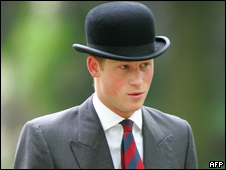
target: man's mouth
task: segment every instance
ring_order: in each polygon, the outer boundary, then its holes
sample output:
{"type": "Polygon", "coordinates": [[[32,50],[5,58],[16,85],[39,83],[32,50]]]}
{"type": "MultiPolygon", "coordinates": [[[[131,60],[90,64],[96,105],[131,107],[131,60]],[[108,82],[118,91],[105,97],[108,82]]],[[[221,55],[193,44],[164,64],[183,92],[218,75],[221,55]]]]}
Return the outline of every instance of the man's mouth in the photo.
{"type": "Polygon", "coordinates": [[[129,96],[134,99],[138,99],[142,97],[144,93],[145,92],[131,92],[133,93],[128,93],[128,97],[129,96]]]}

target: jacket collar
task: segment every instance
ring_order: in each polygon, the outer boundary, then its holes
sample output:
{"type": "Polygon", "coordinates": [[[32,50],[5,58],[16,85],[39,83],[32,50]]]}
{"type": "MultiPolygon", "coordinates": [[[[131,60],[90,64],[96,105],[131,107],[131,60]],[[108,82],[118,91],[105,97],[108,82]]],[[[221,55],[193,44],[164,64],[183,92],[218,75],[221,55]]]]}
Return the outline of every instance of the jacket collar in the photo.
{"type": "MultiPolygon", "coordinates": [[[[94,108],[92,101],[93,96],[91,96],[79,107],[78,116],[78,125],[75,131],[75,138],[70,141],[70,145],[75,157],[78,164],[80,168],[89,169],[102,169],[100,168],[109,169],[113,169],[114,167],[105,134],[100,121],[94,108]]],[[[170,159],[172,150],[170,146],[172,142],[172,135],[165,136],[164,134],[152,116],[150,111],[144,107],[142,107],[143,121],[143,128],[144,154],[144,158],[143,162],[146,169],[153,168],[163,168],[170,167],[171,162],[170,159]]]]}

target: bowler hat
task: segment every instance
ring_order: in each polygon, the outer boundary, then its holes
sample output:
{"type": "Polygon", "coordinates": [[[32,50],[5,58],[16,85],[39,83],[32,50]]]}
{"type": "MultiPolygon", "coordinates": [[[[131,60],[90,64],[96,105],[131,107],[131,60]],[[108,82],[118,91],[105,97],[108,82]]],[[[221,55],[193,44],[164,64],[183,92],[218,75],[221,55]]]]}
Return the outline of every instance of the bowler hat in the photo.
{"type": "Polygon", "coordinates": [[[119,2],[112,2],[103,4],[98,6],[94,8],[88,13],[86,18],[85,25],[86,38],[87,46],[79,44],[73,44],[74,49],[78,51],[83,53],[87,53],[92,55],[114,60],[133,61],[137,61],[146,60],[157,57],[166,51],[170,44],[170,42],[168,38],[164,36],[155,36],[155,24],[154,17],[150,9],[141,3],[133,2],[117,1],[119,2]]]}

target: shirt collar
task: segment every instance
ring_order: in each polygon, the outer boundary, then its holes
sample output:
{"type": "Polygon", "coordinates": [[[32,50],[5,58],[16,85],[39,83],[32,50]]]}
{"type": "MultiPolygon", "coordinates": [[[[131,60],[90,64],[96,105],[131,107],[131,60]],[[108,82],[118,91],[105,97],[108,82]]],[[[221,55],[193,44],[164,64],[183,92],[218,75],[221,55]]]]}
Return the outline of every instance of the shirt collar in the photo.
{"type": "MultiPolygon", "coordinates": [[[[99,99],[96,93],[94,93],[93,100],[93,104],[99,118],[101,122],[102,126],[104,130],[105,131],[110,128],[120,123],[124,118],[118,115],[105,106],[99,99]]],[[[133,121],[141,131],[142,127],[142,114],[141,109],[139,109],[132,114],[129,119],[133,121]]]]}

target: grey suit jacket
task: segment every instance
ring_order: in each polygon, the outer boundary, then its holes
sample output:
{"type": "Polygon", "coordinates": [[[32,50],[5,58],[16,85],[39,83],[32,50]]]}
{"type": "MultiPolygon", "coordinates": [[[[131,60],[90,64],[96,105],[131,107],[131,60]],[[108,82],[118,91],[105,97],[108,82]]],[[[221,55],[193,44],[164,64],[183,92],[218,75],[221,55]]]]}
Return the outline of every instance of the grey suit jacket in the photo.
{"type": "MultiPolygon", "coordinates": [[[[56,113],[37,118],[26,123],[22,130],[18,143],[14,163],[14,168],[47,169],[51,169],[55,168],[60,169],[76,169],[80,168],[85,169],[113,169],[114,167],[104,131],[92,103],[92,96],[81,105],[56,113]]],[[[149,169],[154,168],[169,169],[197,168],[197,158],[192,131],[190,126],[186,121],[174,116],[166,114],[152,108],[146,107],[142,107],[143,121],[143,130],[144,152],[143,160],[145,168],[149,169]]]]}

